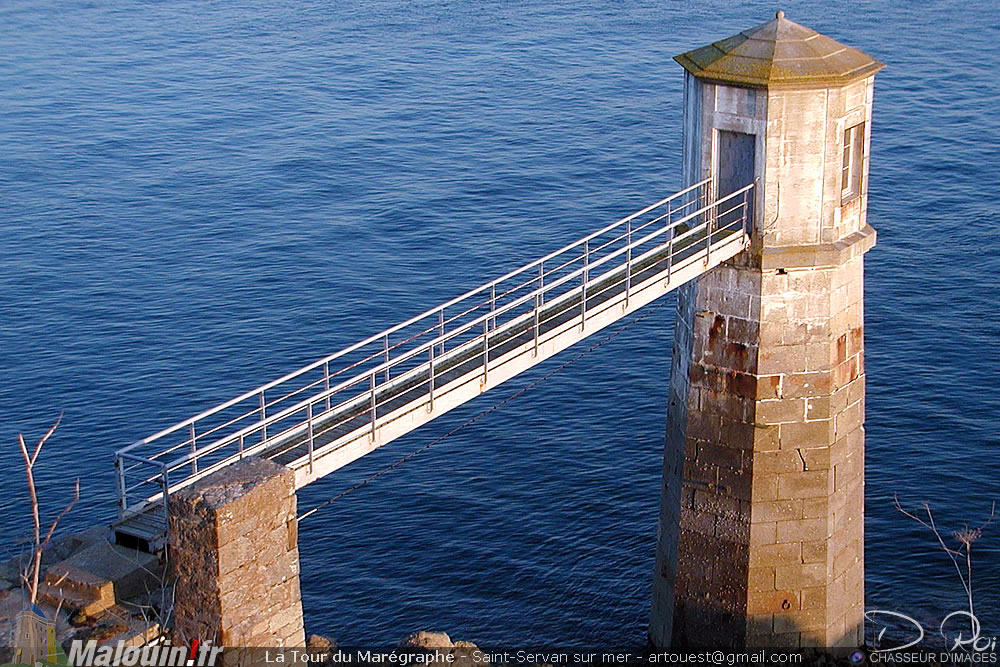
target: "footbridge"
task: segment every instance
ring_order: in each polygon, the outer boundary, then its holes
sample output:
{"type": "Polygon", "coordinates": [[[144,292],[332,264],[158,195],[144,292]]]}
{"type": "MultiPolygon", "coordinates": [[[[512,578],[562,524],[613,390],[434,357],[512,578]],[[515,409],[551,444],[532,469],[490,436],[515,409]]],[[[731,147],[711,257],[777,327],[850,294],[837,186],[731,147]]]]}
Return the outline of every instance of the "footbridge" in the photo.
{"type": "Polygon", "coordinates": [[[296,489],[308,485],[555,355],[743,251],[749,245],[755,183],[719,197],[713,179],[703,180],[483,285],[346,348],[116,451],[119,517],[114,530],[156,546],[165,543],[169,494],[249,456],[270,459],[294,470],[296,489]]]}
{"type": "Polygon", "coordinates": [[[305,642],[299,578],[297,490],[516,376],[693,280],[699,287],[678,293],[664,450],[648,638],[652,647],[851,647],[864,642],[864,473],[865,469],[864,258],[877,239],[866,217],[875,76],[882,62],[790,20],[779,10],[773,20],[675,57],[684,69],[682,190],[408,320],[117,451],[118,539],[166,549],[175,587],[174,632],[182,641],[213,637],[228,646],[302,646],[305,642]]]}

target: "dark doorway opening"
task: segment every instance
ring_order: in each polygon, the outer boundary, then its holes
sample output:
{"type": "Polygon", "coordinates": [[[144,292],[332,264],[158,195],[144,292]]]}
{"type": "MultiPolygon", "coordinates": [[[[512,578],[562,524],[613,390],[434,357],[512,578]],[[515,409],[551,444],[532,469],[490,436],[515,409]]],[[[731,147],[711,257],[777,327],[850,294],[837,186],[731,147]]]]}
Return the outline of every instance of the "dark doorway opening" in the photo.
{"type": "MultiPolygon", "coordinates": [[[[755,155],[756,137],[752,134],[723,130],[719,130],[716,172],[718,198],[720,199],[752,183],[755,177],[755,155]]],[[[741,219],[743,214],[742,207],[743,197],[736,197],[721,206],[723,211],[736,207],[736,209],[724,214],[720,220],[720,227],[727,225],[741,219]]],[[[753,230],[754,192],[750,191],[746,198],[749,221],[748,230],[753,230]]]]}

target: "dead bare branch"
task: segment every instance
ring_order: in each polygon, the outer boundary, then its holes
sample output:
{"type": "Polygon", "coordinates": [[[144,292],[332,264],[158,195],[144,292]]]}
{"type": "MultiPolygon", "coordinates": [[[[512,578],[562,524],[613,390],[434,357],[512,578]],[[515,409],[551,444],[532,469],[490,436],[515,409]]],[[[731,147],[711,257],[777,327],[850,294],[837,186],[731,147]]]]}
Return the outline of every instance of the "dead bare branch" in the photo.
{"type": "Polygon", "coordinates": [[[37,604],[42,557],[44,550],[49,544],[58,524],[79,500],[79,479],[75,480],[74,495],[72,500],[51,523],[43,541],[41,534],[40,509],[34,475],[34,466],[43,447],[61,423],[63,413],[60,413],[56,421],[39,440],[30,454],[22,433],[17,435],[18,443],[24,461],[26,478],[31,506],[33,529],[33,545],[32,556],[27,567],[21,574],[29,595],[30,604],[37,604]]]}
{"type": "Polygon", "coordinates": [[[936,523],[929,503],[925,502],[921,503],[928,518],[925,519],[903,508],[897,496],[893,495],[896,509],[904,515],[930,530],[936,538],[941,549],[948,555],[956,570],[967,598],[970,615],[975,616],[973,586],[973,572],[971,554],[972,544],[982,536],[984,530],[993,520],[996,514],[996,502],[992,503],[990,515],[978,528],[970,529],[967,524],[960,530],[951,533],[952,537],[959,543],[960,548],[956,550],[949,547],[944,540],[936,523]],[[960,561],[964,561],[964,572],[960,561]]]}

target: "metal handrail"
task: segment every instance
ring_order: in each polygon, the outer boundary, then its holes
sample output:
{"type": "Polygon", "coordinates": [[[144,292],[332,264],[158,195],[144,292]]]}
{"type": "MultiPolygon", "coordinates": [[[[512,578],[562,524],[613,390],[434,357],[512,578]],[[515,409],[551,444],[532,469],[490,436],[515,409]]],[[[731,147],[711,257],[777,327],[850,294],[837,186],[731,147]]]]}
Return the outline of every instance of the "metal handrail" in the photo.
{"type": "MultiPolygon", "coordinates": [[[[316,426],[322,424],[321,434],[337,428],[326,424],[335,415],[355,419],[346,413],[368,402],[373,434],[377,417],[375,411],[394,397],[386,393],[405,386],[427,374],[427,379],[420,382],[433,403],[436,369],[456,361],[472,351],[483,355],[483,375],[489,372],[490,337],[497,332],[508,331],[533,317],[537,347],[540,309],[557,308],[580,299],[581,326],[586,326],[588,301],[619,284],[615,283],[588,294],[588,288],[623,270],[627,296],[633,268],[668,247],[668,268],[675,244],[705,231],[705,256],[707,260],[719,228],[712,229],[712,223],[742,207],[742,231],[748,232],[748,203],[753,184],[707,204],[711,179],[705,179],[504,275],[366,339],[119,450],[115,455],[119,474],[120,511],[128,510],[130,492],[152,483],[169,492],[160,476],[191,465],[191,474],[181,478],[178,485],[199,475],[199,462],[208,461],[201,474],[229,461],[235,454],[217,461],[205,458],[238,442],[240,458],[287,440],[308,429],[310,461],[316,426]],[[197,423],[255,397],[259,406],[197,433],[197,423]],[[269,401],[265,392],[322,367],[324,375],[269,401]],[[139,456],[135,450],[188,427],[189,438],[146,456],[139,456]],[[329,362],[378,342],[381,348],[331,373],[329,362]],[[435,315],[436,319],[402,341],[390,344],[390,336],[435,315]],[[268,409],[322,385],[320,391],[268,415],[268,409]],[[369,386],[332,406],[332,397],[367,380],[369,386]],[[131,487],[125,478],[132,469],[156,467],[131,487]],[[583,252],[547,271],[543,264],[576,249],[583,252]],[[206,438],[254,417],[254,422],[204,444],[206,438]],[[666,204],[667,211],[633,228],[632,222],[666,204]],[[531,277],[510,288],[496,289],[504,282],[531,271],[531,277]],[[635,257],[633,251],[666,234],[667,240],[635,257]],[[590,241],[624,226],[623,232],[592,247],[590,241]],[[365,369],[333,385],[330,379],[360,366],[365,369]],[[444,311],[479,295],[477,302],[463,305],[460,313],[447,316],[444,311]],[[679,234],[678,228],[707,215],[707,220],[679,234]],[[166,462],[162,457],[186,446],[191,450],[166,462]],[[637,234],[666,219],[667,224],[637,238],[637,234]],[[571,288],[546,301],[546,295],[566,285],[571,288]],[[720,213],[718,204],[732,200],[734,206],[720,213]],[[515,318],[498,326],[497,321],[510,313],[515,318]],[[675,208],[669,204],[687,195],[688,199],[675,208]],[[390,373],[404,364],[403,374],[392,377],[390,373]],[[531,309],[517,315],[516,310],[533,302],[531,309]],[[528,288],[526,292],[504,303],[499,302],[528,288]],[[412,346],[408,345],[430,334],[431,338],[412,346]],[[608,251],[612,246],[624,240],[624,246],[608,251]],[[268,432],[268,426],[280,428],[280,433],[268,432]],[[248,438],[259,436],[260,442],[247,443],[248,438]],[[611,267],[595,277],[596,269],[611,267]],[[626,261],[609,264],[624,255],[626,261]],[[305,420],[294,415],[305,411],[305,420]],[[458,323],[472,313],[472,320],[458,323]],[[687,211],[675,220],[673,214],[687,211]],[[454,339],[464,339],[454,348],[454,339]],[[379,357],[384,360],[369,368],[379,357]],[[125,460],[135,461],[127,468],[125,460]]],[[[152,502],[160,494],[151,494],[142,503],[152,502]]]]}
{"type": "MultiPolygon", "coordinates": [[[[432,347],[437,346],[451,338],[508,312],[530,301],[543,290],[547,292],[583,275],[587,270],[605,264],[630,249],[639,246],[712,209],[717,204],[706,206],[674,222],[669,226],[646,235],[630,245],[578,269],[543,288],[535,290],[502,307],[482,315],[467,323],[461,328],[427,341],[397,357],[345,380],[336,386],[314,395],[267,418],[243,429],[245,435],[259,429],[262,424],[276,423],[301,410],[306,409],[307,405],[334,395],[366,379],[371,375],[377,375],[404,361],[420,356],[432,347]]],[[[172,461],[168,464],[171,469],[184,465],[201,456],[216,450],[219,446],[232,441],[241,432],[237,432],[193,452],[188,453],[172,461]]],[[[571,298],[575,293],[569,292],[559,298],[571,298]]],[[[286,396],[301,393],[301,389],[290,393],[286,396]]],[[[732,197],[743,192],[739,191],[727,197],[732,197]]],[[[438,308],[429,313],[438,312],[438,308]]]]}
{"type": "Polygon", "coordinates": [[[610,230],[711,182],[711,177],[699,182],[578,240],[529,263],[479,287],[473,289],[440,305],[393,326],[381,332],[279,378],[256,388],[134,443],[118,451],[123,452],[151,442],[227,408],[307,372],[367,345],[377,341],[443,309],[447,308],[507,279],[534,267],[610,230]]]}
{"type": "MultiPolygon", "coordinates": [[[[283,396],[268,402],[263,399],[263,388],[242,396],[242,401],[259,395],[261,407],[243,414],[196,436],[192,427],[191,439],[176,444],[155,454],[150,458],[158,458],[168,453],[189,445],[192,451],[171,463],[169,468],[174,469],[178,462],[193,461],[227,443],[234,441],[237,436],[260,430],[270,424],[286,418],[306,405],[309,401],[303,401],[268,417],[264,416],[266,409],[321,383],[325,380],[321,378],[287,393],[283,396]],[[243,419],[255,413],[259,413],[263,416],[259,421],[237,433],[228,435],[206,447],[196,447],[195,442],[196,437],[204,437],[243,419]]],[[[441,343],[470,329],[472,325],[477,324],[489,318],[495,321],[496,317],[532,299],[532,293],[498,310],[495,307],[495,286],[501,283],[505,278],[509,278],[536,266],[540,267],[545,259],[551,259],[576,247],[582,242],[600,235],[600,231],[588,235],[584,240],[569,245],[527,265],[523,268],[510,273],[467,293],[465,297],[485,292],[486,287],[490,287],[493,295],[490,314],[482,316],[458,330],[454,330],[403,354],[395,358],[391,357],[377,368],[377,372],[388,369],[410,359],[418,356],[431,345],[441,343]]],[[[216,413],[228,406],[237,405],[240,399],[233,399],[197,417],[182,422],[171,430],[175,431],[184,425],[193,426],[196,421],[205,415],[216,413]]],[[[550,283],[539,290],[547,292],[569,281],[587,270],[585,266],[558,280],[554,283],[550,283]]],[[[380,353],[374,353],[361,360],[327,375],[325,379],[328,386],[331,378],[377,357],[380,353]]],[[[546,272],[541,272],[540,278],[556,273],[565,267],[586,258],[581,254],[546,272]]],[[[366,372],[328,390],[326,394],[331,395],[355,383],[360,378],[366,377],[366,372]]],[[[430,326],[406,340],[391,346],[390,350],[434,330],[435,326],[430,326]]],[[[435,313],[442,313],[445,307],[461,301],[462,296],[425,313],[422,318],[435,313]]],[[[322,361],[312,364],[285,378],[293,378],[309,370],[314,369],[326,362],[322,361]]],[[[539,277],[535,277],[501,294],[500,298],[536,281],[539,277]]],[[[661,201],[658,205],[670,202],[700,185],[696,185],[661,201]]],[[[621,220],[627,222],[648,211],[657,208],[655,204],[621,220]]],[[[590,266],[598,266],[621,254],[625,248],[599,261],[592,262],[590,266]]],[[[661,230],[632,243],[630,247],[639,245],[666,230],[661,230]]],[[[679,224],[704,212],[708,207],[704,207],[674,223],[679,224]]],[[[122,452],[132,450],[137,446],[151,441],[157,436],[152,436],[134,445],[126,448],[122,452]]],[[[471,312],[488,303],[483,300],[467,309],[463,313],[471,312]]],[[[626,237],[624,233],[603,244],[602,248],[626,237]]],[[[688,207],[695,202],[688,202],[675,209],[668,209],[672,213],[688,207]]],[[[643,229],[665,217],[661,216],[635,229],[643,229]]],[[[385,338],[385,332],[368,339],[368,343],[385,338]]],[[[275,387],[281,380],[266,384],[264,387],[275,387]]],[[[397,331],[404,325],[397,325],[386,331],[397,331]]],[[[601,230],[605,233],[616,226],[611,225],[601,230]]],[[[326,359],[346,354],[342,351],[326,359]]],[[[421,315],[406,322],[419,321],[421,315]]],[[[347,349],[356,349],[362,344],[357,344],[347,349]]],[[[457,318],[453,317],[444,321],[448,322],[457,318]]],[[[702,201],[703,195],[694,201],[702,201]]]]}

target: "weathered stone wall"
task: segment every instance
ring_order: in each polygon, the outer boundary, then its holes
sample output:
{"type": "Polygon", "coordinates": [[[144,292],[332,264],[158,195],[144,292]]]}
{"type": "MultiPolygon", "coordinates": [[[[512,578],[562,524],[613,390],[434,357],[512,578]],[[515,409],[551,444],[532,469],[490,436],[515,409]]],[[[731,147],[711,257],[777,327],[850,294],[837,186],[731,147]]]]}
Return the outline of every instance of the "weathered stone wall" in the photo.
{"type": "Polygon", "coordinates": [[[798,268],[764,271],[756,420],[761,437],[755,444],[753,505],[751,513],[751,562],[748,613],[752,620],[750,642],[776,642],[785,645],[859,645],[863,608],[863,425],[864,414],[862,260],[859,255],[842,266],[798,268]]]}
{"type": "Polygon", "coordinates": [[[651,642],[657,646],[667,646],[671,643],[676,596],[681,517],[682,475],[685,464],[685,434],[687,426],[689,385],[688,373],[691,363],[691,348],[694,340],[693,315],[696,304],[698,283],[694,282],[684,286],[678,290],[677,308],[669,390],[666,442],[662,479],[660,511],[658,521],[656,558],[649,635],[651,642]]]}
{"type": "Polygon", "coordinates": [[[843,135],[844,129],[865,122],[865,137],[862,164],[862,193],[867,193],[871,119],[874,84],[874,76],[841,88],[815,89],[794,89],[780,88],[767,91],[766,164],[763,172],[765,229],[761,240],[764,247],[797,246],[832,243],[864,228],[866,224],[867,198],[863,195],[845,203],[841,197],[841,169],[843,165],[843,135]]]}
{"type": "Polygon", "coordinates": [[[716,130],[723,129],[757,135],[758,217],[750,249],[679,292],[669,396],[664,475],[650,633],[653,645],[860,645],[863,616],[864,388],[863,339],[863,256],[876,238],[865,218],[868,155],[873,77],[840,88],[753,90],[695,81],[689,73],[685,86],[685,185],[714,173],[716,130]],[[862,193],[849,202],[840,201],[844,128],[866,121],[862,193]]]}
{"type": "Polygon", "coordinates": [[[843,266],[768,270],[724,264],[684,291],[679,300],[674,363],[669,397],[667,443],[651,639],[659,645],[715,645],[724,637],[736,645],[858,645],[863,609],[863,439],[864,393],[860,256],[843,266]]]}
{"type": "Polygon", "coordinates": [[[832,431],[829,465],[833,472],[833,487],[827,510],[831,533],[826,560],[828,583],[826,598],[827,620],[827,638],[832,641],[841,636],[843,644],[860,645],[863,640],[864,584],[864,435],[865,403],[863,285],[863,259],[859,257],[832,273],[831,297],[832,327],[835,336],[831,364],[831,395],[828,426],[832,431]]]}
{"type": "Polygon", "coordinates": [[[169,565],[177,579],[175,596],[174,627],[181,641],[208,640],[227,646],[301,646],[305,644],[299,582],[294,472],[267,460],[250,459],[210,475],[170,496],[169,565]]]}
{"type": "Polygon", "coordinates": [[[675,503],[679,524],[661,516],[661,532],[665,534],[658,556],[663,563],[669,562],[667,548],[676,548],[676,573],[660,565],[653,589],[670,586],[664,575],[674,574],[672,627],[668,634],[663,613],[653,613],[660,626],[650,632],[655,645],[718,644],[727,640],[736,646],[744,643],[749,557],[750,511],[754,433],[753,421],[759,302],[759,272],[726,264],[707,274],[679,298],[675,338],[688,347],[686,355],[679,344],[674,352],[685,356],[673,364],[668,409],[667,459],[676,463],[664,472],[664,500],[675,503]],[[669,489],[679,490],[679,498],[670,496],[669,489]]]}

